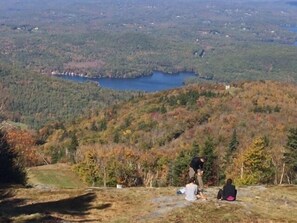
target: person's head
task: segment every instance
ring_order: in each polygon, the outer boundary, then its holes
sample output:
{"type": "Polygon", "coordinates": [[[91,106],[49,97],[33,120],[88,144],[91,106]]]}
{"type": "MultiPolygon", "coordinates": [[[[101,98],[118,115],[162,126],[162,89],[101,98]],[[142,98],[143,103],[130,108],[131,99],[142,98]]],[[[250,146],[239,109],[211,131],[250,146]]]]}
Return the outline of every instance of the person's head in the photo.
{"type": "Polygon", "coordinates": [[[195,177],[190,177],[189,182],[190,183],[195,183],[195,177]]]}
{"type": "Polygon", "coordinates": [[[232,184],[232,179],[228,178],[230,179],[227,179],[226,184],[232,184]]]}

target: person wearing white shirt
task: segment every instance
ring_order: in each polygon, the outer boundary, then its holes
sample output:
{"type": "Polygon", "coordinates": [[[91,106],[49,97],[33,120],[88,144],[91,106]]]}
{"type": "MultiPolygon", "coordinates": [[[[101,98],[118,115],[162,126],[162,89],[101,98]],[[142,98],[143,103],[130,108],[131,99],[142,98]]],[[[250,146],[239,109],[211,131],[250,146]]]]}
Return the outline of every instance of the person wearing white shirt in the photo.
{"type": "Polygon", "coordinates": [[[203,194],[203,193],[198,190],[198,187],[196,183],[195,182],[195,177],[191,177],[188,184],[186,185],[185,190],[185,199],[188,201],[194,201],[198,199],[199,198],[206,200],[206,198],[203,194]]]}

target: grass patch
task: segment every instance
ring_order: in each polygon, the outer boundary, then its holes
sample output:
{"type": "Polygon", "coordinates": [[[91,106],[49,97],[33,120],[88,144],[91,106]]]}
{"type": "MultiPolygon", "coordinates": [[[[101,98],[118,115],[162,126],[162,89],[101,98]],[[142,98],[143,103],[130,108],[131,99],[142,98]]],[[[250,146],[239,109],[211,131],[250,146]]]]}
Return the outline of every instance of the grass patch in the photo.
{"type": "Polygon", "coordinates": [[[86,186],[79,178],[71,169],[69,166],[60,164],[58,165],[51,165],[39,167],[36,167],[28,169],[28,180],[29,184],[34,185],[46,185],[51,187],[64,188],[80,188],[86,186]]]}

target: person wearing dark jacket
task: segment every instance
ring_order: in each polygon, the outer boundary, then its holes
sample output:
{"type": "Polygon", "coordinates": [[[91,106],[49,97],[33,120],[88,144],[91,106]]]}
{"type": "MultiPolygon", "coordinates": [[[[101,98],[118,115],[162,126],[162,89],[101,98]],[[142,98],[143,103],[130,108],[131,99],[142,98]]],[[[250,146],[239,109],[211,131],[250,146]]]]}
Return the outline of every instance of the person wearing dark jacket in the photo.
{"type": "Polygon", "coordinates": [[[195,177],[196,174],[199,186],[199,190],[202,191],[204,187],[202,178],[203,174],[203,166],[206,159],[203,157],[194,157],[191,161],[189,167],[189,176],[190,178],[195,177]]]}
{"type": "Polygon", "coordinates": [[[235,201],[236,199],[237,191],[235,187],[236,186],[232,184],[232,179],[228,179],[226,183],[223,187],[223,189],[220,189],[217,196],[217,199],[225,200],[230,201],[235,201]]]}

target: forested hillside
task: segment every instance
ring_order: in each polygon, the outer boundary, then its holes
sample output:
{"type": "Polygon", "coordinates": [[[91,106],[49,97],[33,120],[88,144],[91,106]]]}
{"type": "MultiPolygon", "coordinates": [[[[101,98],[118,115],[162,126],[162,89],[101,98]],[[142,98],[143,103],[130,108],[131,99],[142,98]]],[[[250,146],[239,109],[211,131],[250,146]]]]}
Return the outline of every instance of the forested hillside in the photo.
{"type": "Polygon", "coordinates": [[[209,85],[190,85],[183,88],[132,98],[128,102],[113,106],[101,112],[79,120],[63,128],[50,126],[44,128],[39,131],[39,137],[43,138],[45,143],[42,147],[48,159],[52,162],[70,161],[76,163],[76,169],[87,182],[100,185],[104,184],[113,185],[118,181],[128,185],[180,185],[184,183],[187,175],[188,160],[195,154],[208,156],[205,179],[210,184],[217,184],[227,176],[234,178],[240,184],[292,182],[296,179],[296,173],[292,172],[295,160],[287,158],[296,156],[297,94],[296,85],[280,82],[265,81],[233,83],[230,88],[221,84],[209,85]]]}
{"type": "MultiPolygon", "coordinates": [[[[297,145],[297,1],[253,0],[95,0],[7,0],[0,3],[0,222],[206,222],[296,222],[297,145]],[[122,78],[136,78],[161,72],[178,76],[182,72],[189,72],[196,77],[182,81],[183,87],[154,93],[110,90],[99,86],[94,77],[115,78],[124,86],[122,78]],[[207,199],[188,202],[175,191],[189,180],[189,163],[194,156],[203,156],[205,160],[203,174],[207,199]],[[219,187],[230,177],[238,189],[238,199],[234,202],[219,201],[215,196],[219,187]],[[57,77],[64,75],[91,80],[83,84],[65,80],[57,77]]],[[[146,85],[156,83],[146,80],[146,85]]]]}
{"type": "Polygon", "coordinates": [[[79,84],[50,77],[32,72],[26,69],[21,69],[15,66],[0,64],[0,96],[0,121],[7,120],[24,123],[32,127],[37,128],[49,122],[56,122],[68,120],[79,117],[84,112],[90,112],[90,110],[99,110],[108,105],[116,104],[119,101],[129,97],[129,93],[120,93],[108,90],[104,90],[98,87],[96,83],[79,84]]]}

